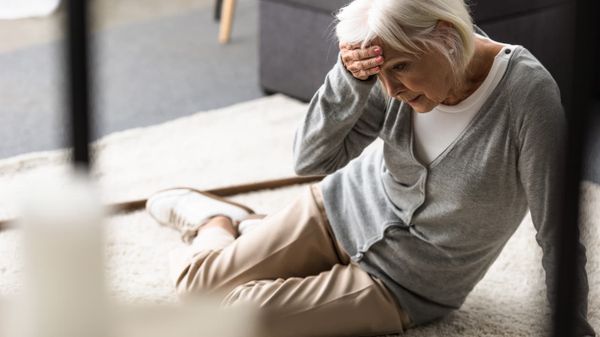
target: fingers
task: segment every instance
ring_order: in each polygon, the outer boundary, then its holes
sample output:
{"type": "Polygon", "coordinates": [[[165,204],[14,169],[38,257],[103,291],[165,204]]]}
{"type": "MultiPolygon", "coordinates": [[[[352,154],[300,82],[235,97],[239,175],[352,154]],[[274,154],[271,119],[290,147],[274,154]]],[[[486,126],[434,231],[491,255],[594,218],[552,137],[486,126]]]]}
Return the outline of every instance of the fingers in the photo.
{"type": "Polygon", "coordinates": [[[342,48],[341,50],[342,58],[344,62],[348,62],[359,61],[375,57],[382,55],[381,48],[378,46],[373,46],[362,49],[361,50],[360,46],[357,48],[342,48]]]}
{"type": "Polygon", "coordinates": [[[372,68],[379,67],[383,62],[383,57],[381,56],[377,56],[360,61],[348,62],[350,63],[347,69],[352,72],[357,72],[362,70],[366,70],[372,68]]]}
{"type": "Polygon", "coordinates": [[[384,60],[381,47],[374,45],[361,48],[361,44],[355,44],[340,42],[339,47],[340,48],[342,61],[347,70],[351,72],[353,76],[359,79],[364,80],[380,71],[380,65],[383,64],[384,60]]]}
{"type": "Polygon", "coordinates": [[[352,72],[353,76],[359,79],[364,80],[368,79],[369,77],[378,73],[379,73],[380,69],[379,67],[374,67],[376,68],[372,68],[365,70],[360,70],[356,72],[352,72]]]}
{"type": "Polygon", "coordinates": [[[339,45],[339,49],[342,50],[347,49],[345,50],[360,49],[362,44],[360,43],[354,43],[340,42],[339,45]]]}

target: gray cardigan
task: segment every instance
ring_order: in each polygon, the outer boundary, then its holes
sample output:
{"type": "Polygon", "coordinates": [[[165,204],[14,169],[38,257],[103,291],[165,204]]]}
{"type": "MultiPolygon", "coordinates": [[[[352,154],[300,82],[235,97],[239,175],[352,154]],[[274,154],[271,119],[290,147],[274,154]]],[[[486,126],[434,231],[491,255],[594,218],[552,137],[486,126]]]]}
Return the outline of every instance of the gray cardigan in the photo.
{"type": "MultiPolygon", "coordinates": [[[[382,280],[409,314],[415,325],[439,318],[460,307],[469,293],[481,279],[519,225],[529,209],[537,232],[536,238],[543,251],[542,263],[547,275],[548,297],[552,303],[555,292],[553,278],[556,250],[552,240],[559,230],[559,207],[550,207],[560,200],[559,182],[565,141],[565,121],[558,88],[551,76],[533,55],[519,45],[513,52],[504,76],[487,101],[458,138],[429,165],[423,165],[414,156],[410,106],[386,95],[375,79],[357,81],[338,61],[310,103],[306,118],[296,134],[294,145],[295,168],[298,174],[330,174],[321,183],[325,206],[334,234],[351,257],[366,271],[382,280]],[[383,140],[383,146],[361,155],[363,149],[378,137],[383,140]]],[[[582,334],[594,334],[587,322],[587,277],[583,266],[580,271],[583,293],[579,315],[582,334]]],[[[585,248],[580,243],[578,252],[585,263],[585,248]]]]}

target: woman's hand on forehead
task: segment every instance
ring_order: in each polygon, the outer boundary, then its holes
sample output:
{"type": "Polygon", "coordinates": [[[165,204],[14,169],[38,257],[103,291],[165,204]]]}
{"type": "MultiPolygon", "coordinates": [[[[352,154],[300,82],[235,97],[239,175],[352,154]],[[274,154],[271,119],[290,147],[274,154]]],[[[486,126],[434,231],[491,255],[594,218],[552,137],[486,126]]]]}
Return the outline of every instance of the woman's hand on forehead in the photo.
{"type": "Polygon", "coordinates": [[[361,80],[366,80],[370,77],[379,73],[381,64],[383,64],[384,60],[382,56],[383,52],[381,47],[377,45],[371,45],[361,49],[361,44],[353,44],[340,41],[339,46],[342,61],[346,69],[351,72],[354,77],[361,80]]]}

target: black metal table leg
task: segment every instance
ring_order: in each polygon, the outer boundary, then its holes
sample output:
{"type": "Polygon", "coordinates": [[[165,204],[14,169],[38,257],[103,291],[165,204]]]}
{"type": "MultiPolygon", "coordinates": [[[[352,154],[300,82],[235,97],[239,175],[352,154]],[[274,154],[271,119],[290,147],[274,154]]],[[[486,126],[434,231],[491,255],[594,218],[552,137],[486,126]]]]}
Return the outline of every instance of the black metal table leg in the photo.
{"type": "Polygon", "coordinates": [[[215,21],[220,21],[221,17],[223,0],[215,0],[215,6],[214,17],[215,21]]]}
{"type": "Polygon", "coordinates": [[[574,79],[572,84],[573,96],[572,102],[566,109],[568,120],[568,145],[566,158],[567,168],[564,178],[565,194],[563,200],[563,222],[558,239],[557,246],[559,253],[559,264],[554,278],[558,288],[557,299],[555,304],[553,322],[553,337],[560,337],[581,336],[576,333],[578,300],[580,292],[578,279],[583,276],[577,273],[583,262],[578,259],[577,248],[579,240],[579,224],[580,188],[585,151],[583,141],[586,137],[589,127],[588,119],[593,107],[594,96],[597,92],[595,79],[599,66],[597,61],[598,51],[598,9],[597,0],[577,0],[575,18],[573,26],[573,36],[575,40],[574,52],[574,79]]]}
{"type": "Polygon", "coordinates": [[[68,71],[68,85],[67,96],[68,107],[70,114],[71,144],[73,147],[73,158],[74,164],[85,168],[89,168],[90,160],[89,150],[88,146],[90,141],[90,106],[89,79],[88,32],[88,11],[87,0],[68,0],[66,9],[67,47],[66,68],[68,71]]]}

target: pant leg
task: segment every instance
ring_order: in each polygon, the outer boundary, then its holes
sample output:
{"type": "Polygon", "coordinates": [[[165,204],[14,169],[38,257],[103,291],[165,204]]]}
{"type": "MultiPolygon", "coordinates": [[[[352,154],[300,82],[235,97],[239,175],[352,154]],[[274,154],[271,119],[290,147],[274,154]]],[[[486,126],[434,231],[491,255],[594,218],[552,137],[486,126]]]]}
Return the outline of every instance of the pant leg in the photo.
{"type": "Polygon", "coordinates": [[[322,198],[318,185],[312,185],[295,201],[280,211],[264,218],[261,226],[223,247],[211,247],[207,249],[193,245],[182,252],[177,252],[172,258],[172,269],[176,287],[179,293],[226,294],[239,285],[255,280],[300,277],[317,274],[330,269],[337,264],[347,264],[351,261],[334,238],[322,206],[322,198]]]}
{"type": "Polygon", "coordinates": [[[348,265],[336,264],[331,270],[319,273],[318,275],[301,278],[295,277],[284,279],[252,281],[236,288],[230,292],[223,302],[227,307],[240,304],[258,306],[264,318],[262,336],[284,337],[353,336],[375,336],[403,332],[410,323],[408,316],[396,303],[392,295],[378,279],[372,277],[352,262],[348,265]]]}

